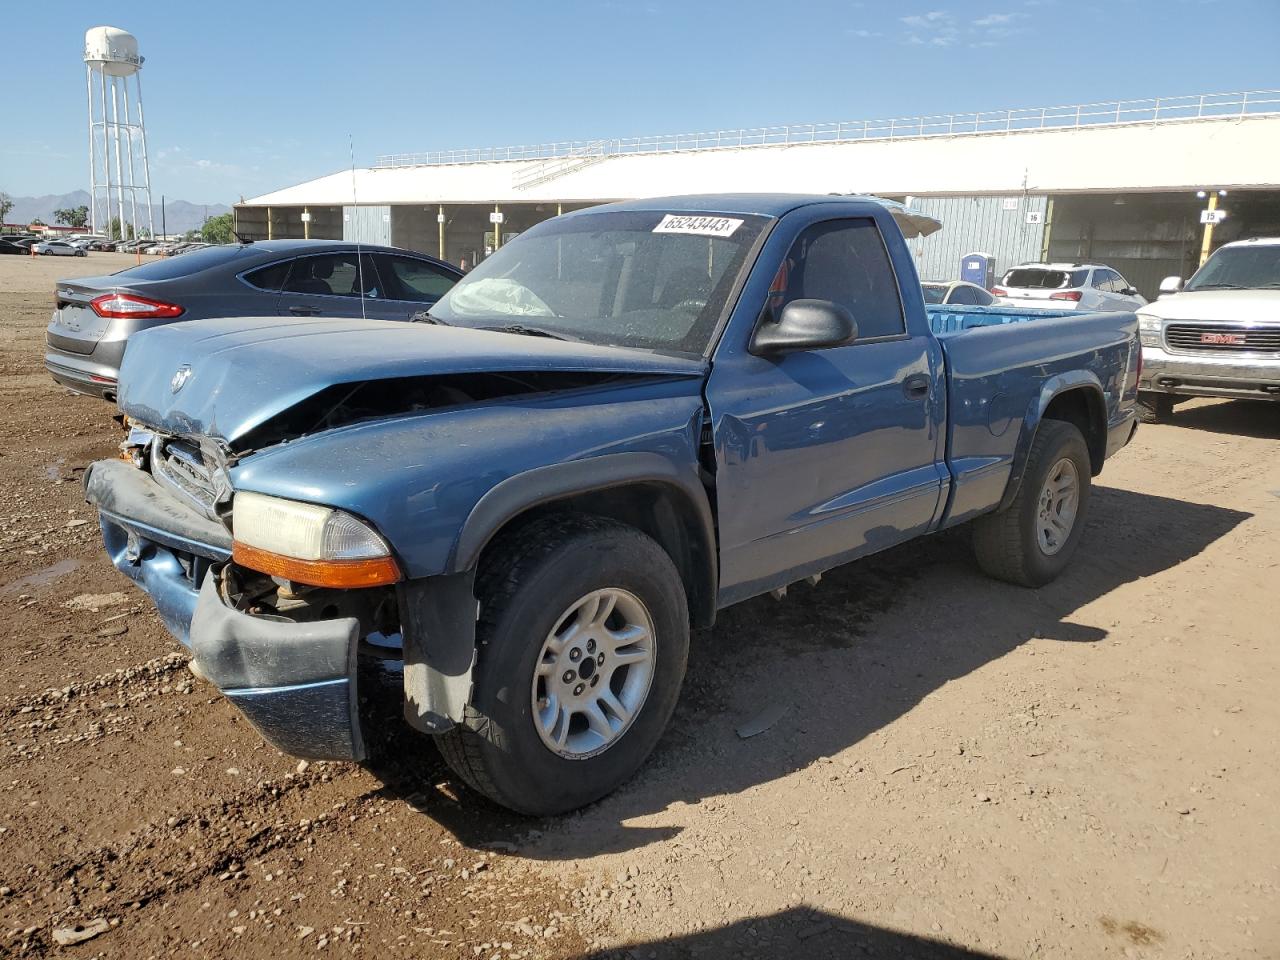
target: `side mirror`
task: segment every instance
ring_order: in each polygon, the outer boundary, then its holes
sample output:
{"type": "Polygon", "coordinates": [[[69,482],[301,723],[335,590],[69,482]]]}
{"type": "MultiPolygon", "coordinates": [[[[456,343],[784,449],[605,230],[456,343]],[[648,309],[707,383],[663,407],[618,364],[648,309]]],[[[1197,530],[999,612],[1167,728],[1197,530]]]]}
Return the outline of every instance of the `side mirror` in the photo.
{"type": "Polygon", "coordinates": [[[857,338],[857,325],[849,309],[830,301],[810,299],[797,299],[786,305],[778,318],[759,324],[753,336],[749,348],[752,353],[758,355],[779,354],[803,350],[814,350],[840,346],[850,343],[857,338]]]}
{"type": "Polygon", "coordinates": [[[1130,296],[1138,296],[1139,292],[1137,288],[1133,287],[1127,287],[1121,291],[1123,295],[1130,296]]]}
{"type": "Polygon", "coordinates": [[[1170,276],[1163,279],[1159,286],[1159,292],[1161,295],[1178,293],[1183,288],[1183,281],[1181,277],[1177,276],[1170,276]]]}

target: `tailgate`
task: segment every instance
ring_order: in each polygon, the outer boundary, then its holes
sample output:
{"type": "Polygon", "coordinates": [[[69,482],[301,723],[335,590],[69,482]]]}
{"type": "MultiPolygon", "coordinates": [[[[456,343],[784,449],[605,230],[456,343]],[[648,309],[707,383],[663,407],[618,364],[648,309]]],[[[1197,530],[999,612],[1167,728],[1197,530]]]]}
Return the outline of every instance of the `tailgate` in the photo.
{"type": "Polygon", "coordinates": [[[78,283],[61,282],[56,285],[54,313],[47,334],[48,344],[71,353],[90,354],[106,332],[111,322],[109,318],[100,317],[90,306],[90,301],[111,289],[78,283]]]}

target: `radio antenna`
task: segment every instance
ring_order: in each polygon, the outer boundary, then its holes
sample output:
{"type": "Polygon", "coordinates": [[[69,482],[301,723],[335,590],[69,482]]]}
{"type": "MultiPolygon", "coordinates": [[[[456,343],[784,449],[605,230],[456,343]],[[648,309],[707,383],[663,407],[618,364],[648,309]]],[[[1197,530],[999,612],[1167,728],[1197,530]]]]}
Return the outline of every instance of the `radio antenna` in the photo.
{"type": "MultiPolygon", "coordinates": [[[[360,220],[356,219],[353,223],[357,257],[357,281],[359,288],[361,315],[362,320],[367,319],[365,301],[365,282],[363,274],[363,261],[360,236],[361,230],[360,220]]],[[[352,213],[353,218],[359,218],[358,205],[356,168],[354,158],[353,137],[349,132],[349,152],[351,167],[353,204],[352,213]]]]}

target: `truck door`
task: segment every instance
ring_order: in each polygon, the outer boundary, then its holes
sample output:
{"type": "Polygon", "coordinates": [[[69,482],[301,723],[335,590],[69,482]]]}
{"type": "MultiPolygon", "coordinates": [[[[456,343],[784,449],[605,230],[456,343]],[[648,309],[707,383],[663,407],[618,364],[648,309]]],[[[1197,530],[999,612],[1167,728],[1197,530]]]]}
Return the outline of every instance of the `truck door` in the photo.
{"type": "MultiPolygon", "coordinates": [[[[835,301],[849,308],[859,326],[857,341],[841,347],[761,357],[723,343],[706,388],[716,456],[722,604],[735,602],[927,531],[944,489],[941,350],[927,329],[909,330],[898,282],[881,230],[873,218],[824,220],[800,232],[772,285],[765,310],[779,311],[791,300],[805,298],[835,301]]],[[[908,261],[905,268],[912,284],[916,277],[908,261]]]]}

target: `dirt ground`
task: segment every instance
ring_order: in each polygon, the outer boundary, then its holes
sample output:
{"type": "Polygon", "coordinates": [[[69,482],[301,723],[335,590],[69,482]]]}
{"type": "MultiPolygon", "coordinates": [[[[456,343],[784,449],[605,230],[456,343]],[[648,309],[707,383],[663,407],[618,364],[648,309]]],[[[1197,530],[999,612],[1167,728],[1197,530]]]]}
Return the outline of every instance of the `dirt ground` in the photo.
{"type": "Polygon", "coordinates": [[[79,261],[0,258],[0,609],[5,667],[0,675],[0,957],[307,957],[317,952],[415,957],[1280,957],[1280,697],[1280,405],[1199,401],[1179,407],[1173,424],[1144,427],[1096,485],[1090,524],[1073,568],[1057,583],[1033,592],[988,581],[975,570],[962,534],[931,539],[836,572],[780,603],[764,598],[725,612],[715,629],[696,638],[681,708],[650,764],[614,797],[559,821],[526,821],[493,810],[451,779],[428,742],[405,734],[380,745],[373,765],[302,764],[271,749],[207,686],[194,679],[145,598],[107,562],[78,482],[85,464],[115,452],[114,408],[55,388],[39,361],[55,278],[119,270],[132,258],[101,253],[79,261]],[[761,716],[776,722],[748,740],[736,728],[761,716]],[[68,930],[88,933],[105,928],[79,945],[58,945],[68,930]]]}

